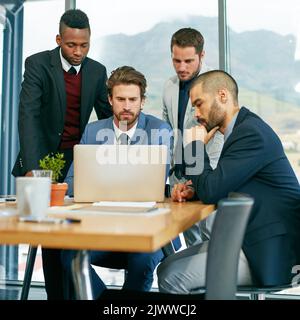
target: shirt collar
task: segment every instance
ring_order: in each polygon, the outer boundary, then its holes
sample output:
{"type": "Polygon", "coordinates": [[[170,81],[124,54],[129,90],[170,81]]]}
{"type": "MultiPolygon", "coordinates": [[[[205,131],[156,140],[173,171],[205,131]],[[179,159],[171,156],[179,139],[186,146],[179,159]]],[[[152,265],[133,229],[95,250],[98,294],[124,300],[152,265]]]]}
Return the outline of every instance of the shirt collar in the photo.
{"type": "Polygon", "coordinates": [[[119,138],[122,133],[126,133],[128,135],[129,141],[129,143],[132,138],[135,132],[137,127],[138,122],[138,120],[132,128],[127,131],[122,131],[116,126],[114,120],[113,122],[113,126],[117,142],[119,138]]]}
{"type": "Polygon", "coordinates": [[[73,66],[75,69],[77,74],[79,73],[81,66],[81,64],[79,65],[74,66],[69,63],[62,55],[61,51],[61,47],[59,51],[60,56],[61,64],[62,62],[62,67],[64,71],[68,72],[71,67],[73,66]]]}
{"type": "Polygon", "coordinates": [[[233,117],[229,124],[225,130],[224,135],[224,142],[226,142],[226,141],[232,132],[236,121],[237,117],[239,113],[239,110],[233,117]]]}

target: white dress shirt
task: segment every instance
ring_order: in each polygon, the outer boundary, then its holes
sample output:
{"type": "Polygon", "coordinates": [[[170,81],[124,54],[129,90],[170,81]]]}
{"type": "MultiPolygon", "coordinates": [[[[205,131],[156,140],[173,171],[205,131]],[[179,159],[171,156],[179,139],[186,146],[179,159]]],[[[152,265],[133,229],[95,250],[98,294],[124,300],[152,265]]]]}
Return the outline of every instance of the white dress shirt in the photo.
{"type": "Polygon", "coordinates": [[[136,130],[138,121],[135,124],[132,128],[127,131],[123,131],[121,130],[116,126],[114,120],[113,122],[113,126],[115,134],[114,144],[120,144],[119,138],[121,134],[126,133],[128,137],[128,144],[130,144],[130,142],[136,130]]]}
{"type": "Polygon", "coordinates": [[[69,71],[71,67],[74,67],[76,71],[77,75],[79,73],[81,66],[81,64],[76,66],[71,65],[62,55],[61,50],[60,48],[59,52],[62,65],[63,70],[67,72],[69,71]]]}

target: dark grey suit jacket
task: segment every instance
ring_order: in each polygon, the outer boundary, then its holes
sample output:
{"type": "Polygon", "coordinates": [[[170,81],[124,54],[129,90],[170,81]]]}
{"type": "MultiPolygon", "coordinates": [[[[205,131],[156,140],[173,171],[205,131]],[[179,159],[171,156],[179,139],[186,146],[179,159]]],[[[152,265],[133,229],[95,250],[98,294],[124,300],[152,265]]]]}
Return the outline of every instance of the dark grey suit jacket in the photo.
{"type": "MultiPolygon", "coordinates": [[[[28,57],[25,62],[25,69],[24,78],[20,95],[18,128],[19,126],[20,151],[12,172],[14,176],[20,176],[31,170],[39,167],[39,160],[47,154],[51,152],[56,152],[59,146],[64,126],[66,107],[66,98],[65,85],[63,71],[59,54],[59,46],[53,50],[41,52],[28,57]]],[[[80,116],[80,131],[82,135],[94,106],[98,119],[106,118],[112,115],[112,111],[107,99],[107,95],[106,82],[107,78],[105,66],[89,58],[85,58],[81,67],[82,78],[80,116]]]]}

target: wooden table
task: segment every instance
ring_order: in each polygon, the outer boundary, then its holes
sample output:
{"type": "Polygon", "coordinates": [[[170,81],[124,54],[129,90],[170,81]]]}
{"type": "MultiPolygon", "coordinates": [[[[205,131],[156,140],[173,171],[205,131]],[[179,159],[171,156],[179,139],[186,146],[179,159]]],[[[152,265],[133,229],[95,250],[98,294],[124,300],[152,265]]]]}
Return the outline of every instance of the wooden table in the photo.
{"type": "Polygon", "coordinates": [[[78,296],[85,299],[90,297],[91,289],[89,288],[89,279],[86,280],[80,279],[84,272],[88,265],[86,254],[86,250],[101,250],[118,251],[141,252],[152,252],[162,247],[173,239],[180,233],[192,226],[196,222],[205,219],[214,209],[214,205],[204,205],[199,202],[176,203],[168,201],[156,205],[160,208],[164,208],[171,209],[166,213],[159,214],[155,212],[130,214],[126,213],[113,213],[87,214],[84,212],[90,204],[75,204],[71,202],[67,203],[63,208],[59,208],[58,213],[52,214],[61,217],[71,217],[81,219],[81,223],[67,224],[51,224],[19,222],[17,216],[5,217],[1,216],[1,212],[6,211],[12,213],[16,213],[16,207],[12,204],[1,204],[0,206],[0,243],[11,245],[25,243],[35,246],[42,245],[42,247],[68,249],[80,249],[80,254],[74,267],[75,272],[80,275],[77,281],[82,281],[86,283],[82,285],[88,287],[78,296]],[[79,270],[85,270],[83,273],[79,270]]]}

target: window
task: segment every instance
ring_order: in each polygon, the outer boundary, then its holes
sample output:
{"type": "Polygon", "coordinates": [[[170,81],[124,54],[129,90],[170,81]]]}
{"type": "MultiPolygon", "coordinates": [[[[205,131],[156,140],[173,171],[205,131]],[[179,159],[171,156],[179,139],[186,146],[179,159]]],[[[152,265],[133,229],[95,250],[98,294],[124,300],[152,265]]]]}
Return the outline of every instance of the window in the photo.
{"type": "MultiPolygon", "coordinates": [[[[0,114],[1,116],[2,100],[2,75],[3,69],[2,71],[3,59],[3,30],[4,32],[3,26],[4,25],[0,24],[0,61],[1,59],[0,68],[0,114]]],[[[1,133],[0,135],[1,137],[1,133]]]]}
{"type": "Polygon", "coordinates": [[[261,116],[275,131],[279,135],[286,153],[299,179],[300,175],[300,27],[299,23],[300,3],[296,0],[279,0],[275,2],[270,0],[245,2],[236,0],[227,0],[227,13],[229,29],[229,40],[230,70],[240,86],[240,104],[249,108],[261,116]]]}
{"type": "Polygon", "coordinates": [[[75,5],[89,16],[91,27],[91,48],[89,56],[102,63],[106,66],[109,75],[111,71],[120,66],[125,65],[132,66],[143,73],[146,77],[148,83],[146,104],[144,110],[161,118],[162,108],[161,97],[164,82],[175,73],[173,69],[170,54],[170,42],[172,34],[181,27],[192,27],[198,29],[205,37],[206,63],[209,67],[214,68],[218,67],[218,1],[188,0],[181,2],[169,0],[160,2],[159,11],[156,2],[132,0],[127,1],[117,0],[100,3],[96,0],[87,1],[77,0],[75,5]]]}
{"type": "MultiPolygon", "coordinates": [[[[65,2],[61,0],[52,0],[50,1],[28,1],[24,3],[24,32],[23,55],[23,69],[24,67],[24,62],[27,57],[35,53],[45,50],[49,50],[53,49],[57,46],[55,38],[58,33],[59,23],[60,18],[65,9],[65,2]]],[[[28,245],[19,245],[19,258],[18,279],[23,280],[28,249],[28,245]]],[[[43,276],[41,254],[40,248],[39,247],[35,263],[35,267],[32,278],[33,281],[42,281],[44,280],[43,276]]]]}
{"type": "MultiPolygon", "coordinates": [[[[209,68],[218,68],[218,1],[192,0],[187,0],[183,2],[169,0],[161,1],[158,9],[156,2],[133,0],[126,1],[120,0],[112,0],[107,2],[92,1],[76,0],[76,7],[84,11],[90,19],[91,31],[91,47],[89,56],[105,65],[109,76],[111,71],[118,67],[125,65],[132,66],[145,75],[148,85],[146,93],[147,97],[144,109],[145,113],[150,113],[158,117],[162,115],[162,94],[164,82],[174,74],[170,52],[170,42],[172,34],[179,29],[185,27],[192,27],[198,30],[203,34],[205,41],[204,48],[206,52],[205,63],[209,68]]],[[[106,284],[116,285],[122,285],[124,278],[123,272],[97,267],[97,270],[106,284]]],[[[90,120],[95,120],[97,116],[93,114],[90,120]]],[[[156,277],[153,286],[157,288],[156,277]]]]}
{"type": "Polygon", "coordinates": [[[23,60],[25,60],[28,56],[41,51],[54,49],[57,45],[55,39],[59,29],[59,21],[61,16],[65,10],[65,2],[61,0],[53,0],[49,1],[26,1],[24,4],[24,32],[23,55],[23,60]]]}

